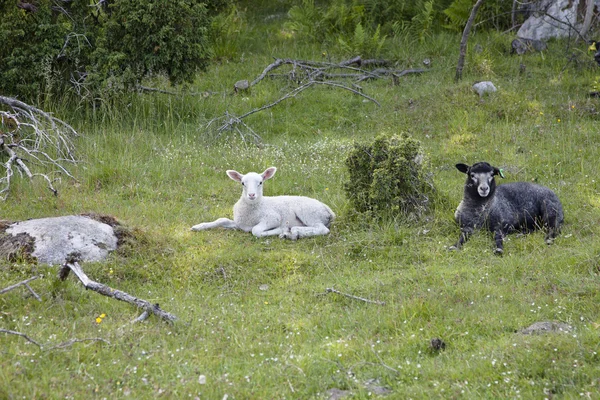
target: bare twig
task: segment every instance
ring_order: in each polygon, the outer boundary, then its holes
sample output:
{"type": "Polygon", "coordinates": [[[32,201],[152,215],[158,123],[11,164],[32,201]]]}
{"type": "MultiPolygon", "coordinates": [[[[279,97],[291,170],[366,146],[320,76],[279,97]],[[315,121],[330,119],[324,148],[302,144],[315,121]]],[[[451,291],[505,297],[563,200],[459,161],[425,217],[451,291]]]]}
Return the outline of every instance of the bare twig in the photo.
{"type": "Polygon", "coordinates": [[[110,345],[110,342],[104,339],[100,338],[71,339],[67,341],[61,343],[44,349],[43,345],[31,338],[26,334],[19,332],[0,328],[0,332],[19,336],[36,345],[43,350],[50,351],[56,349],[63,349],[72,345],[79,342],[96,341],[94,342],[100,341],[110,345]]]}
{"type": "Polygon", "coordinates": [[[7,157],[7,161],[2,165],[6,172],[4,176],[0,178],[0,198],[7,199],[12,177],[15,171],[30,178],[40,177],[45,180],[50,190],[56,195],[57,191],[53,185],[54,180],[49,174],[59,173],[75,179],[62,164],[67,163],[75,163],[74,148],[71,138],[79,135],[74,128],[65,122],[44,111],[13,98],[0,96],[0,104],[9,107],[12,111],[0,111],[0,153],[4,153],[7,157]],[[34,172],[33,167],[51,168],[55,170],[50,173],[34,172]]]}
{"type": "Polygon", "coordinates": [[[378,359],[381,365],[387,369],[397,374],[400,372],[384,363],[382,359],[379,355],[375,350],[374,347],[371,347],[372,352],[373,352],[378,359]]]}
{"type": "Polygon", "coordinates": [[[41,297],[29,286],[29,282],[30,282],[39,278],[39,276],[34,276],[32,277],[27,279],[23,281],[0,290],[0,295],[17,288],[20,286],[25,286],[38,301],[41,301],[41,297]]]}
{"type": "Polygon", "coordinates": [[[77,261],[72,260],[68,260],[62,267],[59,273],[59,277],[64,280],[68,275],[67,269],[73,272],[82,283],[86,289],[92,290],[102,295],[109,297],[132,304],[142,309],[159,317],[168,322],[172,322],[176,320],[175,316],[161,309],[158,304],[152,304],[145,300],[139,299],[125,292],[111,288],[106,285],[91,280],[85,273],[77,261]]]}
{"type": "Polygon", "coordinates": [[[56,349],[63,349],[71,346],[76,343],[83,342],[93,341],[96,342],[100,341],[105,343],[109,345],[111,344],[110,342],[102,338],[86,338],[82,339],[72,339],[50,347],[46,350],[48,351],[56,349]]]}
{"type": "Polygon", "coordinates": [[[339,291],[333,288],[326,288],[326,292],[329,293],[333,293],[337,294],[353,299],[358,300],[369,303],[381,305],[385,305],[387,303],[380,301],[372,300],[360,297],[345,293],[339,291]]]}
{"type": "Polygon", "coordinates": [[[23,333],[15,331],[9,330],[4,329],[0,328],[0,332],[15,335],[20,336],[27,340],[28,341],[36,345],[41,348],[42,348],[42,345],[36,341],[32,339],[27,335],[23,333]]]}
{"type": "Polygon", "coordinates": [[[150,315],[150,314],[146,309],[143,313],[131,322],[132,324],[135,323],[142,322],[146,320],[150,315]]]}

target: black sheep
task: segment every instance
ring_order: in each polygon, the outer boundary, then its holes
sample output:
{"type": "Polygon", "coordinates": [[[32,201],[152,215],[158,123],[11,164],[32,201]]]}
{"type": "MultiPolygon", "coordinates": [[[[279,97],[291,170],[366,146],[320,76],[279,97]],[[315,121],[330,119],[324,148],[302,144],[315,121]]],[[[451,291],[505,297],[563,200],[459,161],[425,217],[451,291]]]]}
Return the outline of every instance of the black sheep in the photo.
{"type": "Polygon", "coordinates": [[[486,162],[480,162],[471,166],[464,164],[456,164],[456,168],[467,175],[466,183],[464,189],[464,196],[455,213],[455,218],[461,229],[461,233],[457,243],[450,249],[460,249],[476,229],[486,228],[493,232],[496,246],[495,254],[503,254],[503,239],[509,233],[516,231],[527,233],[542,226],[547,228],[546,243],[550,245],[559,232],[564,219],[562,205],[555,193],[550,188],[526,182],[509,183],[497,186],[494,177],[502,174],[500,170],[486,162]]]}

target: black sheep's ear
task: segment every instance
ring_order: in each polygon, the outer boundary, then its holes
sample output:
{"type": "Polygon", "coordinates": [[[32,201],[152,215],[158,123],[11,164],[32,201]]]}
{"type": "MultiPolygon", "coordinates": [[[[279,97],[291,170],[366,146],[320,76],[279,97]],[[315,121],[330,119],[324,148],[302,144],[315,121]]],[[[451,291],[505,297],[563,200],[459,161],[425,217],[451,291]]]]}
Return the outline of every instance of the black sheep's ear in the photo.
{"type": "Polygon", "coordinates": [[[501,169],[494,167],[494,170],[493,175],[498,175],[502,178],[506,178],[505,177],[503,173],[502,169],[501,169]]]}
{"type": "Polygon", "coordinates": [[[470,167],[471,166],[461,163],[459,163],[454,166],[459,170],[459,171],[463,173],[468,174],[470,167]]]}

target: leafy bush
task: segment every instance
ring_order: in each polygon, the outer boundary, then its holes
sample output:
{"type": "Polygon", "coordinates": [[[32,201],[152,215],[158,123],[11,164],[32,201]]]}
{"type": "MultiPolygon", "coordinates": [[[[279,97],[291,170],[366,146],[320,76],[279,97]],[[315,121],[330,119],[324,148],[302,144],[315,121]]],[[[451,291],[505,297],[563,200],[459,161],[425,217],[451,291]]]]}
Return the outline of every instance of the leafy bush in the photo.
{"type": "Polygon", "coordinates": [[[424,158],[420,142],[405,134],[389,136],[382,134],[377,137],[372,144],[355,144],[346,161],[350,180],[344,184],[345,191],[353,207],[360,212],[369,212],[376,216],[384,216],[400,214],[405,215],[419,215],[428,209],[430,203],[429,198],[434,191],[432,183],[424,170],[424,158]]]}
{"type": "MultiPolygon", "coordinates": [[[[30,3],[0,2],[0,41],[0,91],[4,94],[31,101],[39,100],[40,93],[49,96],[72,88],[82,97],[94,98],[97,94],[128,89],[147,76],[164,73],[172,83],[190,82],[198,69],[205,67],[210,54],[207,38],[210,21],[207,7],[198,0],[117,0],[101,2],[94,6],[87,2],[63,2],[56,8],[53,1],[41,0],[34,5],[30,3]],[[24,4],[31,6],[27,11],[18,7],[24,4]]],[[[218,5],[227,3],[221,0],[218,5]]]]}

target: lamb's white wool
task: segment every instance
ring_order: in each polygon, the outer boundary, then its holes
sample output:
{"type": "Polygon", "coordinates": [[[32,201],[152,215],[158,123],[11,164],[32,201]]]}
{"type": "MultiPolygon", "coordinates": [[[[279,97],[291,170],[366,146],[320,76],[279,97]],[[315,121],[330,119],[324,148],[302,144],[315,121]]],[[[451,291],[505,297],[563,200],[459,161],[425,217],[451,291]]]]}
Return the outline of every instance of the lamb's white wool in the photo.
{"type": "Polygon", "coordinates": [[[263,196],[263,183],[274,176],[276,168],[271,166],[261,174],[250,172],[245,175],[233,170],[228,170],[227,174],[232,180],[242,183],[242,196],[234,206],[234,219],[220,218],[212,222],[202,223],[192,227],[193,232],[218,227],[230,229],[240,229],[246,232],[251,232],[255,236],[259,237],[276,235],[294,240],[303,237],[328,234],[330,225],[335,215],[329,207],[318,200],[302,196],[263,196]]]}

